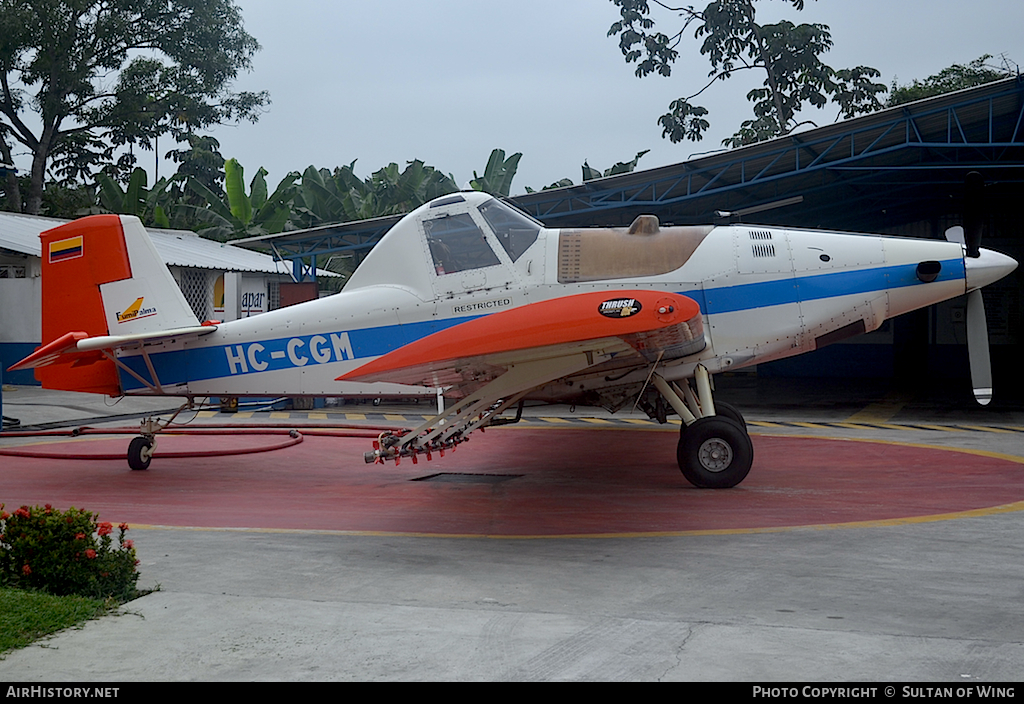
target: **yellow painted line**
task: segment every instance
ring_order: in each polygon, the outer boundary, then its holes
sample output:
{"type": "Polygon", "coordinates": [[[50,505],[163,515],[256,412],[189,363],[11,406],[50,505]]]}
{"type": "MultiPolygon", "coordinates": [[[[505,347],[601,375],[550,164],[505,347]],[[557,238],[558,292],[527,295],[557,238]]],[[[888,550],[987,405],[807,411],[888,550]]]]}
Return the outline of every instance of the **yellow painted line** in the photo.
{"type": "Polygon", "coordinates": [[[237,418],[244,419],[249,419],[253,417],[254,413],[253,411],[247,411],[245,412],[238,412],[233,415],[237,418]]]}
{"type": "Polygon", "coordinates": [[[999,433],[1014,433],[1014,431],[999,428],[983,426],[965,425],[961,425],[961,427],[977,431],[999,433]]]}
{"type": "Polygon", "coordinates": [[[625,422],[633,424],[642,425],[651,425],[654,421],[647,419],[623,419],[625,422]]]}
{"type": "Polygon", "coordinates": [[[310,412],[307,417],[311,420],[327,420],[328,418],[327,413],[317,412],[310,412]]]}
{"type": "Polygon", "coordinates": [[[347,420],[366,420],[366,415],[359,413],[346,413],[345,416],[347,420]]]}
{"type": "Polygon", "coordinates": [[[876,427],[872,425],[854,423],[848,422],[836,422],[831,424],[834,427],[841,427],[860,430],[870,430],[876,427]]]}
{"type": "Polygon", "coordinates": [[[130,524],[132,530],[171,530],[205,532],[229,532],[275,534],[320,535],[372,537],[397,537],[418,538],[528,540],[648,538],[657,537],[694,537],[777,533],[903,526],[960,519],[992,516],[1024,511],[1024,501],[992,507],[931,515],[841,523],[726,529],[705,529],[673,531],[531,535],[405,532],[268,528],[176,526],[141,524],[130,524]]]}
{"type": "Polygon", "coordinates": [[[569,423],[572,421],[563,418],[551,417],[541,417],[540,420],[552,423],[569,423]]]}
{"type": "Polygon", "coordinates": [[[815,429],[827,429],[831,426],[819,423],[801,422],[793,422],[789,425],[806,428],[815,429]]]}
{"type": "Polygon", "coordinates": [[[929,424],[919,423],[914,423],[915,426],[922,428],[939,431],[946,432],[962,432],[961,428],[954,428],[929,424]]]}
{"type": "Polygon", "coordinates": [[[588,423],[595,424],[613,424],[613,421],[608,420],[599,418],[580,418],[580,420],[588,423]]]}
{"type": "Polygon", "coordinates": [[[291,417],[289,412],[271,412],[269,417],[272,419],[282,419],[287,420],[291,417]]]}
{"type": "Polygon", "coordinates": [[[846,419],[849,422],[885,422],[890,420],[905,406],[912,400],[912,396],[896,392],[890,392],[881,401],[869,405],[846,419]]]}
{"type": "Polygon", "coordinates": [[[766,421],[748,421],[748,424],[760,427],[775,428],[785,428],[789,426],[778,423],[766,421]]]}
{"type": "Polygon", "coordinates": [[[213,418],[217,416],[219,412],[217,411],[198,411],[195,417],[200,418],[213,418]]]}
{"type": "Polygon", "coordinates": [[[403,415],[393,414],[384,414],[384,419],[391,421],[406,421],[406,419],[403,415]]]}

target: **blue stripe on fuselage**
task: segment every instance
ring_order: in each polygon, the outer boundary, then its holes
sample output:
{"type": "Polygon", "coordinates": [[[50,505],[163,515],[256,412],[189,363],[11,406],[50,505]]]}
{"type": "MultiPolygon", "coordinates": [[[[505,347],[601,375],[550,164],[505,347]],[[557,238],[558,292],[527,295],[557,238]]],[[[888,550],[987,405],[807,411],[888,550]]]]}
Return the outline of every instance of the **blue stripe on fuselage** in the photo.
{"type": "MultiPolygon", "coordinates": [[[[379,356],[439,331],[482,316],[467,317],[344,331],[328,332],[265,340],[252,340],[245,342],[154,353],[149,355],[161,385],[169,386],[191,382],[293,368],[346,360],[379,356]]],[[[143,356],[120,357],[121,362],[145,379],[150,380],[150,375],[143,356]]],[[[144,384],[123,370],[119,370],[123,388],[127,391],[145,388],[144,384]]]]}
{"type": "MultiPolygon", "coordinates": [[[[761,282],[705,289],[702,310],[705,314],[725,313],[848,295],[862,294],[922,284],[917,277],[917,263],[852,271],[844,271],[761,282]]],[[[936,282],[965,279],[965,266],[962,258],[941,261],[942,268],[936,282]]]]}
{"type": "MultiPolygon", "coordinates": [[[[161,383],[165,386],[354,359],[377,357],[434,333],[482,316],[469,316],[374,328],[330,332],[156,353],[149,355],[161,383]],[[263,348],[251,351],[255,344],[263,348]]],[[[916,275],[917,264],[909,264],[852,271],[844,271],[682,292],[697,300],[704,314],[726,313],[847,295],[861,294],[921,284],[916,275]]],[[[943,260],[938,281],[965,279],[963,259],[943,260]]],[[[151,378],[142,356],[121,357],[123,363],[145,379],[151,378]]],[[[145,388],[136,378],[120,370],[123,388],[127,391],[145,388]]]]}

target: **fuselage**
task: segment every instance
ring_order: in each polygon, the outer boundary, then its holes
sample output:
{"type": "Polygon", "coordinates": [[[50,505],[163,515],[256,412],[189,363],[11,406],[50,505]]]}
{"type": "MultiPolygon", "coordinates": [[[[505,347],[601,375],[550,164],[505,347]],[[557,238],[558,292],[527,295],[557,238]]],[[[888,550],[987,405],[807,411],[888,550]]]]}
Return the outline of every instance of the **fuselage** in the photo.
{"type": "MultiPolygon", "coordinates": [[[[698,362],[715,373],[794,355],[879,327],[887,318],[963,294],[1013,270],[1014,260],[986,251],[986,272],[971,279],[962,244],[951,242],[742,225],[695,228],[660,228],[649,221],[631,230],[562,230],[546,228],[483,194],[466,193],[435,200],[407,216],[380,241],[341,292],[326,298],[219,325],[215,331],[199,338],[148,345],[146,350],[164,393],[191,396],[345,395],[358,389],[336,378],[401,346],[478,317],[543,300],[592,291],[648,289],[684,294],[699,303],[707,343],[702,352],[666,364],[660,372],[668,379],[690,376],[698,362]]],[[[581,374],[591,387],[628,384],[644,370],[632,370],[610,382],[605,370],[581,374]]],[[[577,395],[580,386],[562,379],[537,393],[550,401],[577,395]]],[[[144,379],[151,377],[146,360],[138,351],[124,351],[119,359],[144,379]]],[[[126,393],[153,393],[141,380],[121,370],[120,379],[126,393]]]]}

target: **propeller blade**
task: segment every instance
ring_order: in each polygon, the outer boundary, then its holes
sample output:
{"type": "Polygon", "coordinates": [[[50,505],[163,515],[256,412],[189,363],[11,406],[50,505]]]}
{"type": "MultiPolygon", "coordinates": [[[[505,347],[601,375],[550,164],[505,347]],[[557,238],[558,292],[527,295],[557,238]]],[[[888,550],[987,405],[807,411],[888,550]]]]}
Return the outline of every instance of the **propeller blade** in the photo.
{"type": "Polygon", "coordinates": [[[982,405],[989,405],[992,397],[992,381],[987,324],[981,289],[977,289],[967,294],[966,323],[968,348],[972,386],[975,397],[978,403],[982,405]]]}
{"type": "Polygon", "coordinates": [[[980,246],[984,224],[984,217],[982,200],[984,184],[984,178],[978,171],[972,171],[967,174],[965,181],[963,212],[963,226],[968,257],[975,258],[980,256],[980,246]]]}
{"type": "Polygon", "coordinates": [[[964,228],[958,225],[948,228],[945,232],[945,239],[950,242],[956,242],[961,244],[965,244],[964,228]]]}

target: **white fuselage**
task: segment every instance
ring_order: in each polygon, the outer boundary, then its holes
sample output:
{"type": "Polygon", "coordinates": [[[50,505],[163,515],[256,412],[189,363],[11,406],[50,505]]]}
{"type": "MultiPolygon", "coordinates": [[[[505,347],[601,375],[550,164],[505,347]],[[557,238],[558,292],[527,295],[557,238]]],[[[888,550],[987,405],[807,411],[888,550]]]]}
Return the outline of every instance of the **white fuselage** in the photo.
{"type": "MultiPolygon", "coordinates": [[[[851,335],[876,329],[886,318],[966,293],[967,285],[963,246],[950,242],[737,225],[712,228],[682,265],[666,273],[565,283],[559,280],[560,230],[542,229],[524,251],[511,253],[495,244],[493,233],[487,232],[496,263],[449,274],[431,264],[431,252],[416,214],[437,215],[422,208],[395,226],[373,251],[342,292],[326,298],[219,325],[213,333],[197,338],[146,346],[163,393],[192,396],[344,395],[358,389],[336,378],[384,354],[423,337],[477,317],[531,303],[582,292],[651,289],[681,293],[699,302],[708,345],[698,355],[678,360],[660,371],[668,379],[690,376],[698,362],[714,372],[795,355],[851,335]],[[939,262],[941,271],[927,284],[916,275],[920,262],[939,262]]],[[[120,352],[120,360],[146,380],[151,375],[139,351],[120,352]]],[[[121,379],[126,393],[149,393],[153,390],[122,370],[121,379]]],[[[478,201],[470,200],[453,208],[472,213],[478,201]]]]}

